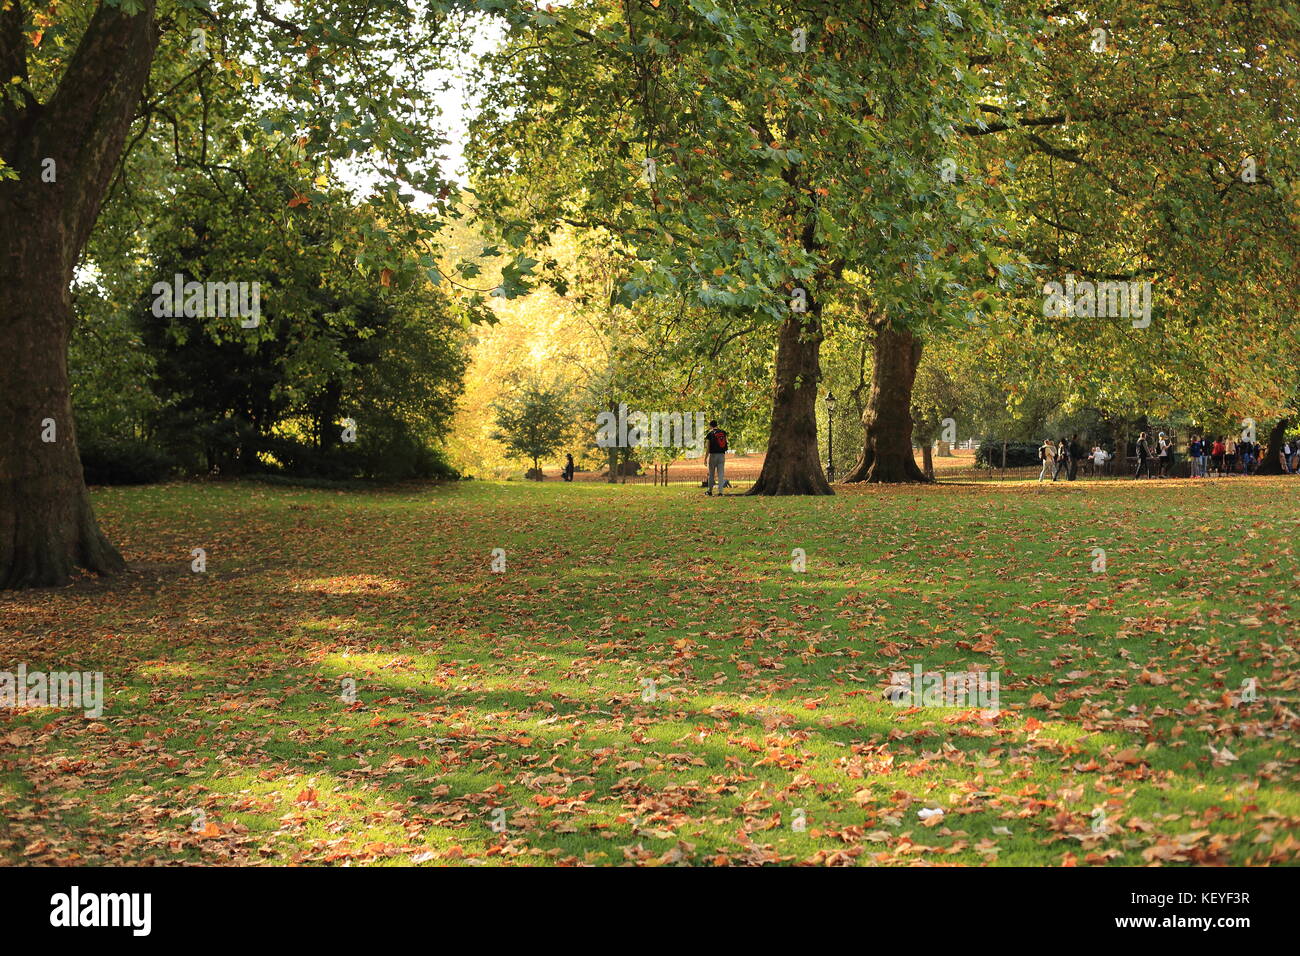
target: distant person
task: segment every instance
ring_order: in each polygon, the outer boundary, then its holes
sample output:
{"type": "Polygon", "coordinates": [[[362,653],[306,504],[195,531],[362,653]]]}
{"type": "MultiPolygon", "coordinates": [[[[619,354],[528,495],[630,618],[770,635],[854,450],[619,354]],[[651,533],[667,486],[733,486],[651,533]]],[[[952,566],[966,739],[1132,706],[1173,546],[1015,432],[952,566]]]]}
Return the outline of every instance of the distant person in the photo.
{"type": "Polygon", "coordinates": [[[1189,477],[1195,478],[1200,476],[1199,473],[1201,462],[1201,456],[1202,444],[1199,436],[1192,436],[1188,445],[1190,469],[1189,477]]]}
{"type": "Polygon", "coordinates": [[[1238,442],[1230,436],[1225,443],[1225,474],[1233,474],[1236,470],[1238,455],[1238,442]]]}
{"type": "Polygon", "coordinates": [[[1151,463],[1152,455],[1146,433],[1142,432],[1139,436],[1136,445],[1136,451],[1138,460],[1134,480],[1139,479],[1145,467],[1148,479],[1152,478],[1151,470],[1151,463]]]}
{"type": "Polygon", "coordinates": [[[1038,449],[1038,457],[1042,465],[1038,479],[1040,483],[1044,480],[1048,469],[1055,460],[1055,450],[1050,439],[1044,439],[1044,441],[1038,449]]]}
{"type": "Polygon", "coordinates": [[[1099,445],[1095,445],[1090,455],[1092,463],[1094,477],[1100,477],[1103,475],[1105,466],[1110,456],[1108,452],[1099,445]]]}
{"type": "Polygon", "coordinates": [[[1250,476],[1255,459],[1255,443],[1247,440],[1238,443],[1238,455],[1241,465],[1241,473],[1246,476],[1250,476]]]}
{"type": "Polygon", "coordinates": [[[1078,465],[1082,457],[1083,451],[1082,447],[1079,443],[1077,434],[1073,434],[1070,438],[1068,446],[1069,456],[1069,468],[1068,477],[1070,481],[1076,480],[1078,465]]]}
{"type": "Polygon", "coordinates": [[[1158,476],[1163,478],[1169,476],[1169,470],[1172,458],[1172,445],[1165,433],[1159,432],[1157,439],[1158,476]]]}
{"type": "Polygon", "coordinates": [[[1279,452],[1279,460],[1284,474],[1290,474],[1292,470],[1290,462],[1292,455],[1291,441],[1285,440],[1279,452]]]}
{"type": "Polygon", "coordinates": [[[727,433],[719,428],[716,420],[711,420],[709,424],[709,431],[705,435],[708,456],[707,495],[712,496],[716,477],[716,482],[719,496],[724,495],[725,471],[725,461],[728,448],[727,433]]]}
{"type": "Polygon", "coordinates": [[[1065,471],[1068,479],[1069,467],[1071,458],[1070,451],[1070,445],[1066,438],[1062,436],[1058,442],[1055,467],[1052,481],[1055,482],[1063,471],[1065,471]]]}
{"type": "Polygon", "coordinates": [[[575,470],[575,464],[572,454],[566,454],[566,463],[562,472],[562,479],[569,482],[573,481],[575,470]]]}
{"type": "Polygon", "coordinates": [[[1226,452],[1226,448],[1222,436],[1214,440],[1211,446],[1211,465],[1216,475],[1221,477],[1223,472],[1224,457],[1226,452]]]}
{"type": "Polygon", "coordinates": [[[1300,474],[1300,437],[1292,439],[1291,446],[1292,455],[1291,464],[1291,472],[1294,474],[1300,474]]]}

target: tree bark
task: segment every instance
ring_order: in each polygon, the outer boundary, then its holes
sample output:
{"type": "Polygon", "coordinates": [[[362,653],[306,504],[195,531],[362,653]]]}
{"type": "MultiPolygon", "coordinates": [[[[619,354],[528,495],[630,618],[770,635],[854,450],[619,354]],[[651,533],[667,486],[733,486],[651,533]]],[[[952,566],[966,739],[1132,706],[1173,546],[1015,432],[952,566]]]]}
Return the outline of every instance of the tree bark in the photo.
{"type": "Polygon", "coordinates": [[[71,325],[71,308],[66,283],[28,272],[20,277],[10,277],[11,259],[0,255],[0,286],[8,290],[0,310],[0,353],[7,357],[0,365],[0,418],[13,428],[0,447],[0,588],[64,585],[78,566],[101,574],[122,570],[125,562],[99,531],[84,481],[75,434],[66,358],[71,325]],[[23,322],[13,321],[16,310],[24,314],[23,322]]]}
{"type": "Polygon", "coordinates": [[[747,495],[830,495],[834,493],[825,477],[818,450],[816,416],[816,397],[820,374],[819,353],[823,335],[820,320],[820,304],[810,302],[807,313],[791,313],[783,323],[778,339],[770,434],[766,457],[759,477],[747,495]]]}
{"type": "Polygon", "coordinates": [[[922,344],[910,331],[897,329],[883,323],[878,330],[874,347],[873,376],[871,390],[863,420],[865,431],[864,448],[858,461],[845,481],[853,482],[886,483],[927,483],[932,480],[917,466],[912,446],[913,421],[911,415],[912,390],[922,351],[922,344]]]}
{"type": "MultiPolygon", "coordinates": [[[[93,16],[54,93],[44,105],[20,88],[0,106],[0,154],[20,178],[0,183],[0,265],[0,391],[0,419],[11,434],[0,446],[0,588],[65,585],[77,567],[101,574],[122,570],[125,562],[98,529],[84,481],[76,439],[67,366],[73,316],[68,286],[118,163],[159,41],[153,20],[155,0],[142,0],[135,15],[101,5],[93,16]]],[[[16,3],[0,16],[0,62],[6,76],[28,77],[20,6],[16,3]]]]}
{"type": "Polygon", "coordinates": [[[1276,475],[1285,473],[1279,459],[1280,451],[1285,442],[1285,434],[1290,420],[1284,417],[1277,422],[1270,431],[1263,453],[1255,471],[1256,475],[1276,475]]]}

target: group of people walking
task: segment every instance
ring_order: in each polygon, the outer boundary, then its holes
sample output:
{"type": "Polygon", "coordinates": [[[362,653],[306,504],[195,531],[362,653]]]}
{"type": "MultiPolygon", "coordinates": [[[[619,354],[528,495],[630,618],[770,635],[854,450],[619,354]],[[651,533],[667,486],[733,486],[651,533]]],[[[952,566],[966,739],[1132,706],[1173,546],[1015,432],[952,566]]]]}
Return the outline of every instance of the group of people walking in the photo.
{"type": "MultiPolygon", "coordinates": [[[[1224,436],[1214,437],[1193,435],[1188,444],[1190,477],[1207,477],[1213,474],[1220,476],[1230,474],[1251,475],[1259,468],[1264,449],[1258,442],[1224,436]]],[[[1160,432],[1154,450],[1143,432],[1137,442],[1138,465],[1133,478],[1138,479],[1144,470],[1150,478],[1152,458],[1159,462],[1159,477],[1168,477],[1173,448],[1169,439],[1160,432]]],[[[1287,441],[1279,452],[1280,463],[1284,472],[1291,473],[1300,465],[1300,444],[1287,441]]]]}
{"type": "MultiPolygon", "coordinates": [[[[1258,442],[1222,436],[1214,438],[1194,434],[1187,445],[1191,477],[1234,474],[1251,475],[1259,468],[1264,449],[1258,442]]],[[[1042,464],[1038,481],[1044,481],[1050,469],[1054,482],[1064,473],[1069,480],[1074,480],[1081,460],[1091,463],[1094,475],[1100,475],[1111,455],[1099,446],[1094,446],[1092,451],[1084,457],[1076,435],[1068,439],[1062,438],[1056,443],[1046,438],[1038,450],[1038,458],[1042,464]]],[[[1163,432],[1158,432],[1154,441],[1143,431],[1136,441],[1136,468],[1132,478],[1137,479],[1145,473],[1148,478],[1171,476],[1174,456],[1174,442],[1163,432]]],[[[1300,440],[1287,440],[1277,454],[1282,471],[1287,474],[1300,474],[1300,440]]]]}
{"type": "MultiPolygon", "coordinates": [[[[1207,477],[1212,473],[1219,475],[1237,473],[1248,475],[1254,473],[1263,462],[1265,451],[1259,442],[1220,437],[1216,438],[1193,436],[1189,444],[1189,454],[1192,477],[1207,477]]],[[[1300,471],[1300,441],[1285,440],[1278,452],[1279,464],[1283,474],[1294,474],[1300,471]]]]}
{"type": "Polygon", "coordinates": [[[1173,454],[1173,443],[1164,432],[1159,432],[1153,446],[1146,432],[1141,432],[1136,443],[1137,466],[1133,478],[1138,479],[1145,469],[1147,477],[1152,478],[1152,461],[1157,462],[1157,477],[1169,477],[1173,454]]]}
{"type": "Polygon", "coordinates": [[[1091,465],[1094,476],[1100,475],[1112,455],[1097,444],[1085,456],[1077,435],[1073,435],[1068,439],[1063,437],[1056,443],[1046,438],[1038,450],[1038,457],[1042,465],[1038,481],[1043,482],[1050,468],[1052,472],[1052,480],[1056,481],[1064,473],[1069,481],[1076,480],[1080,464],[1091,465]]]}

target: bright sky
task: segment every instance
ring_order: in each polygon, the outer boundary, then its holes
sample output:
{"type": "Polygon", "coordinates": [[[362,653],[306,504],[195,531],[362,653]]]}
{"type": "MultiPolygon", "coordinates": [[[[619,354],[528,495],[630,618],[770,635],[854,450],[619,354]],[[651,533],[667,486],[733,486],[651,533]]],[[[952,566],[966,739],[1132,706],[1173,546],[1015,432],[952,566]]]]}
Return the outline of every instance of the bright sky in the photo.
{"type": "MultiPolygon", "coordinates": [[[[426,78],[423,84],[426,90],[439,90],[434,98],[439,114],[432,121],[448,141],[440,164],[445,177],[462,185],[466,184],[468,178],[464,163],[464,148],[468,135],[468,127],[477,107],[470,100],[468,73],[479,58],[502,42],[505,32],[498,22],[485,20],[472,30],[471,55],[462,63],[451,69],[439,71],[426,78]]],[[[365,194],[376,180],[354,164],[348,163],[335,167],[340,180],[358,194],[365,194]]],[[[419,193],[414,204],[416,208],[426,208],[431,198],[419,193]]]]}
{"type": "Polygon", "coordinates": [[[469,102],[468,80],[465,74],[473,62],[500,44],[504,38],[504,32],[499,21],[486,21],[476,30],[471,47],[471,59],[459,69],[446,72],[440,79],[446,79],[451,85],[447,93],[438,99],[442,115],[443,128],[449,142],[443,167],[444,174],[463,184],[467,181],[464,167],[463,148],[468,134],[467,127],[477,105],[469,102]]]}

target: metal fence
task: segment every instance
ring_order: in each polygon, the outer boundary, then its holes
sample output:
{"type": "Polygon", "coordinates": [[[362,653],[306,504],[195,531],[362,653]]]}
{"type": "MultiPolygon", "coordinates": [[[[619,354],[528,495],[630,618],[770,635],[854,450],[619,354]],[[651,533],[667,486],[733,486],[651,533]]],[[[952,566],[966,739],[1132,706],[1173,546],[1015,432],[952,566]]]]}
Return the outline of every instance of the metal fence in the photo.
{"type": "MultiPolygon", "coordinates": [[[[668,466],[666,479],[662,471],[656,472],[654,465],[643,466],[640,474],[615,477],[614,484],[692,484],[703,486],[707,479],[707,466],[676,465],[668,466]]],[[[751,482],[757,480],[762,468],[762,460],[755,461],[741,459],[734,461],[728,460],[725,470],[725,477],[730,482],[751,482]]],[[[595,482],[605,482],[609,480],[607,471],[597,472],[577,472],[574,481],[595,482]]],[[[548,473],[546,480],[553,480],[548,473]]]]}
{"type": "MultiPolygon", "coordinates": [[[[1037,480],[1042,464],[1001,467],[975,464],[969,456],[960,456],[961,462],[948,457],[934,456],[935,478],[941,481],[1016,481],[1037,480]]],[[[615,477],[614,484],[682,484],[703,486],[707,477],[707,468],[703,465],[677,463],[668,467],[666,482],[661,469],[658,473],[653,465],[644,465],[640,474],[615,477]]],[[[1080,460],[1076,468],[1075,480],[1095,480],[1121,478],[1132,478],[1137,468],[1138,460],[1134,455],[1123,459],[1111,459],[1099,467],[1089,458],[1080,460]]],[[[759,477],[763,462],[761,456],[729,458],[726,467],[726,478],[731,482],[753,482],[759,477]]],[[[1191,464],[1188,456],[1175,454],[1164,473],[1170,477],[1191,477],[1191,464]]],[[[575,482],[608,482],[608,471],[585,471],[575,473],[575,482]]],[[[1156,477],[1161,473],[1158,458],[1151,459],[1151,474],[1156,477]]],[[[560,480],[558,471],[547,470],[545,481],[560,480]]],[[[1043,480],[1050,481],[1054,473],[1054,465],[1049,464],[1043,480]]],[[[1063,472],[1057,481],[1068,480],[1068,475],[1063,472]]],[[[917,464],[921,466],[921,455],[917,449],[917,464]]],[[[1211,464],[1210,476],[1217,475],[1211,464]]],[[[1239,464],[1233,473],[1240,474],[1239,464]]]]}
{"type": "MultiPolygon", "coordinates": [[[[935,470],[937,478],[1019,481],[1037,479],[1041,469],[1041,464],[1026,466],[991,467],[971,464],[935,470]]],[[[1132,456],[1125,459],[1112,459],[1097,467],[1090,459],[1081,461],[1076,468],[1076,480],[1093,479],[1133,478],[1138,468],[1138,457],[1132,456]]],[[[1181,478],[1191,477],[1191,461],[1187,456],[1174,455],[1164,470],[1165,476],[1181,478]]],[[[1150,475],[1159,476],[1162,472],[1158,458],[1151,458],[1150,463],[1150,475]]],[[[1233,474],[1241,474],[1240,464],[1231,472],[1224,471],[1216,472],[1211,462],[1209,476],[1233,474]]],[[[1055,466],[1050,463],[1043,477],[1045,481],[1051,480],[1055,473],[1055,466]]],[[[1057,480],[1067,480],[1067,474],[1063,471],[1057,480]]],[[[1142,473],[1145,478],[1148,471],[1144,468],[1142,473]]]]}

